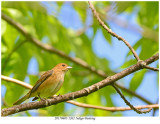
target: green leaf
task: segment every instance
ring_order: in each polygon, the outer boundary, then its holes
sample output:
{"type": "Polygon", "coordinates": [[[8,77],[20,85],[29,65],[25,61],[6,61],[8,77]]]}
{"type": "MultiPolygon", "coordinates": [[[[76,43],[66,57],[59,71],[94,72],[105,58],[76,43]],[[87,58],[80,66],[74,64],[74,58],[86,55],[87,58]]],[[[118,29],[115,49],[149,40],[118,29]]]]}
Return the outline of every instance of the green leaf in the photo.
{"type": "Polygon", "coordinates": [[[103,28],[101,29],[104,37],[109,44],[112,44],[112,38],[111,34],[110,34],[103,28]]]}
{"type": "Polygon", "coordinates": [[[87,11],[85,10],[89,7],[88,6],[85,2],[81,2],[75,1],[77,2],[73,2],[73,6],[80,16],[83,23],[84,24],[85,24],[87,15],[87,11]]]}
{"type": "Polygon", "coordinates": [[[7,24],[4,20],[1,20],[1,36],[6,32],[7,24]]]}
{"type": "Polygon", "coordinates": [[[124,1],[126,2],[122,1],[118,2],[120,1],[116,2],[117,12],[119,13],[123,13],[121,12],[127,11],[131,12],[133,8],[136,3],[136,2],[131,1],[133,2],[129,1],[124,1]]]}
{"type": "Polygon", "coordinates": [[[136,63],[137,61],[135,59],[131,59],[129,60],[124,62],[124,63],[121,67],[122,69],[127,68],[136,63]]]}
{"type": "Polygon", "coordinates": [[[34,86],[38,80],[40,78],[38,76],[34,75],[29,75],[30,83],[33,87],[34,86]]]}
{"type": "Polygon", "coordinates": [[[142,48],[140,55],[139,54],[140,59],[144,60],[150,57],[156,52],[158,51],[159,47],[158,48],[158,43],[156,42],[154,42],[150,40],[143,38],[141,40],[142,47],[141,50],[142,48]]]}
{"type": "Polygon", "coordinates": [[[134,91],[138,88],[143,80],[144,76],[146,72],[146,70],[141,70],[143,71],[136,72],[132,78],[130,82],[130,88],[128,88],[134,91]]]}

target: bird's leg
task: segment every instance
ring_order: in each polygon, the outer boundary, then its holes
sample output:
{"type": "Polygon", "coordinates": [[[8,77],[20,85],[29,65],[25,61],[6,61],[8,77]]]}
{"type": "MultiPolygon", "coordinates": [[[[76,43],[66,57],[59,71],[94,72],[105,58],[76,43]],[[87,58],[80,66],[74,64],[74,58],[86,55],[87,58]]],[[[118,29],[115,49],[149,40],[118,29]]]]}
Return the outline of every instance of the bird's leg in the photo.
{"type": "Polygon", "coordinates": [[[38,96],[42,102],[43,101],[44,101],[46,106],[47,106],[51,103],[46,99],[48,98],[41,98],[39,93],[38,96]]]}
{"type": "Polygon", "coordinates": [[[47,98],[41,98],[39,93],[38,96],[40,99],[40,100],[45,101],[46,101],[47,98]]]}

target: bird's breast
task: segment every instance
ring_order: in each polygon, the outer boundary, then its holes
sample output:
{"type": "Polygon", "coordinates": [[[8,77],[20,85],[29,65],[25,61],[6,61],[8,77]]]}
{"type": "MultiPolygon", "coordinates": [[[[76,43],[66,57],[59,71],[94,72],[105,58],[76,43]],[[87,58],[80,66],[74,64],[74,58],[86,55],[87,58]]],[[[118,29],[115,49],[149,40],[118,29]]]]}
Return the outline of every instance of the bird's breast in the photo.
{"type": "Polygon", "coordinates": [[[42,98],[44,97],[48,97],[53,95],[58,92],[62,85],[64,81],[64,74],[60,74],[62,75],[57,75],[53,76],[55,75],[49,77],[48,79],[41,84],[38,90],[40,92],[36,92],[39,93],[42,98]]]}

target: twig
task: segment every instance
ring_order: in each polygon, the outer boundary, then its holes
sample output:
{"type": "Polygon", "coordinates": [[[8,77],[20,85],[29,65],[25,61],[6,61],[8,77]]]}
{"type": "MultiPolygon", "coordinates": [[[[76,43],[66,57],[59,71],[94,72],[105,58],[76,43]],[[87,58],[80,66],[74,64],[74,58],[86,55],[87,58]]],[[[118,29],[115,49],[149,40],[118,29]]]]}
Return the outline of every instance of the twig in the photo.
{"type": "Polygon", "coordinates": [[[114,88],[118,93],[124,101],[126,104],[127,105],[136,112],[140,114],[145,113],[149,113],[152,109],[153,108],[149,108],[146,110],[140,110],[134,107],[124,96],[117,87],[113,84],[112,85],[114,88]]]}
{"type": "Polygon", "coordinates": [[[133,48],[125,39],[118,35],[106,26],[102,20],[100,18],[97,12],[96,11],[96,10],[93,5],[89,0],[88,2],[90,7],[92,11],[94,16],[95,16],[98,21],[103,28],[114,37],[115,37],[119,40],[123,41],[128,47],[130,49],[134,56],[137,60],[138,62],[140,60],[139,56],[138,56],[133,48]]]}
{"type": "Polygon", "coordinates": [[[16,79],[13,79],[13,78],[2,75],[1,74],[1,79],[4,80],[11,82],[13,82],[26,88],[31,89],[33,87],[29,84],[28,84],[16,79]]]}
{"type": "Polygon", "coordinates": [[[157,68],[151,67],[147,65],[146,65],[143,67],[154,71],[159,71],[159,69],[157,68]]]}
{"type": "MultiPolygon", "coordinates": [[[[67,103],[70,103],[80,107],[89,108],[97,109],[109,111],[115,112],[113,111],[120,111],[133,110],[129,107],[108,107],[98,106],[87,104],[82,103],[74,101],[67,101],[67,103]]],[[[138,109],[151,108],[159,108],[159,104],[151,104],[153,105],[149,105],[135,106],[134,108],[138,109]]]]}
{"type": "Polygon", "coordinates": [[[146,64],[143,60],[140,60],[139,63],[140,63],[142,68],[151,69],[149,70],[158,71],[160,70],[157,68],[151,67],[146,64]]]}
{"type": "Polygon", "coordinates": [[[119,84],[114,83],[116,84],[114,85],[122,90],[127,91],[127,93],[131,94],[131,95],[136,97],[145,102],[148,104],[154,104],[148,100],[135,92],[127,89],[127,88],[124,87],[119,84]]]}
{"type": "MultiPolygon", "coordinates": [[[[152,116],[155,116],[156,110],[158,110],[154,108],[153,111],[152,116]]],[[[156,102],[157,105],[159,101],[159,100],[159,96],[156,102]]]]}
{"type": "MultiPolygon", "coordinates": [[[[74,99],[89,95],[90,94],[102,88],[112,84],[114,82],[132,73],[141,69],[141,65],[142,64],[138,63],[112,76],[108,77],[105,79],[99,82],[81,90],[74,92],[63,95],[60,95],[52,99],[47,99],[45,102],[44,100],[35,102],[27,103],[22,104],[18,105],[8,108],[2,109],[1,114],[2,116],[6,116],[12,114],[17,113],[22,111],[36,109],[53,105],[58,103],[63,102],[74,99]]],[[[157,52],[157,54],[153,56],[146,60],[145,59],[146,64],[149,64],[155,61],[159,58],[159,54],[157,52]]]]}

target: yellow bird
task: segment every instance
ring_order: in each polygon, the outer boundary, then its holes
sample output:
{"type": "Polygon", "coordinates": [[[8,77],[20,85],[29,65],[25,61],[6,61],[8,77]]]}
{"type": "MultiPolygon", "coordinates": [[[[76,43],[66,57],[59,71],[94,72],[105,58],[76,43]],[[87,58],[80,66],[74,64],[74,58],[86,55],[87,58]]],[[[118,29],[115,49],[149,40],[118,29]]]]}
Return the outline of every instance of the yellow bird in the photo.
{"type": "Polygon", "coordinates": [[[70,69],[73,68],[64,63],[61,63],[57,65],[52,69],[44,73],[40,78],[29,92],[23,97],[16,101],[13,105],[21,104],[21,103],[27,99],[29,99],[31,97],[35,97],[32,101],[36,100],[39,96],[40,99],[50,97],[52,96],[59,91],[64,81],[64,77],[66,72],[70,69]]]}

